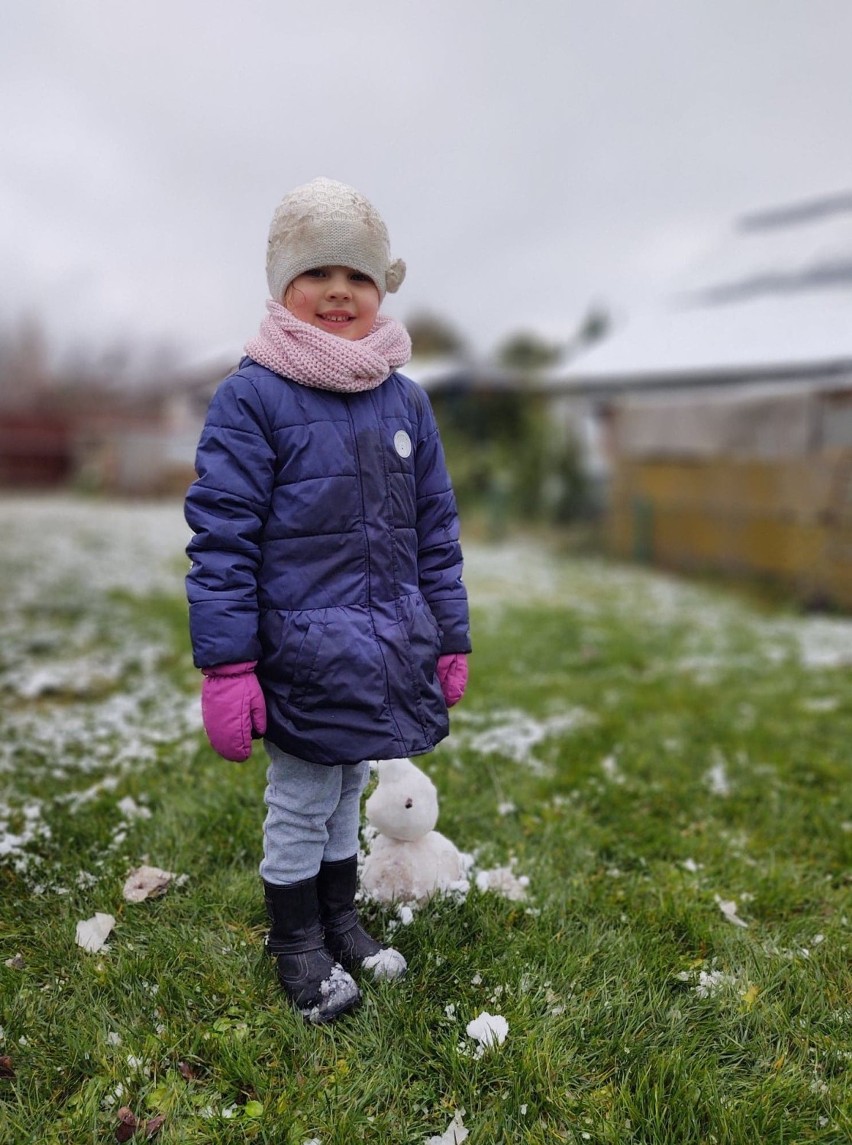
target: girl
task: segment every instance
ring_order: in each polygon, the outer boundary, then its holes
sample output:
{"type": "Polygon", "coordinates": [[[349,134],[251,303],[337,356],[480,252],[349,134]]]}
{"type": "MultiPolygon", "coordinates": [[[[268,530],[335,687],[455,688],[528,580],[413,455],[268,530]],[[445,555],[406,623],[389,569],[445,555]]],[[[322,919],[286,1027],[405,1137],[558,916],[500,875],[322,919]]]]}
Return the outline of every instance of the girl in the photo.
{"type": "Polygon", "coordinates": [[[390,258],[387,229],[373,206],[353,188],[320,177],[286,195],[272,218],[267,251],[268,313],[237,369],[215,393],[198,447],[196,480],[185,500],[192,566],[187,579],[194,662],[203,672],[202,713],[211,744],[226,760],[246,760],[254,736],[263,736],[269,760],[261,873],[271,926],[266,940],[285,993],[311,1022],[327,1022],[357,1004],[361,995],[349,972],[364,966],[377,977],[396,977],[407,968],[401,953],[383,947],[363,930],[355,906],[360,797],[369,777],[369,760],[427,753],[448,733],[448,709],[464,693],[470,637],[456,506],[432,410],[419,386],[395,371],[410,358],[410,339],[402,325],[377,313],[385,292],[399,289],[406,265],[390,258]]]}

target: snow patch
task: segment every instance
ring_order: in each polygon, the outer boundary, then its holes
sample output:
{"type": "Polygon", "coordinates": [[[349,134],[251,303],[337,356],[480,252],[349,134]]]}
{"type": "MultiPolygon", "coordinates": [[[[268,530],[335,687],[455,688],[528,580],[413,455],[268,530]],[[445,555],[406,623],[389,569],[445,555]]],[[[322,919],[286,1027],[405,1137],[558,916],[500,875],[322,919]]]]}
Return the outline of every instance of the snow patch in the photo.
{"type": "Polygon", "coordinates": [[[606,779],[617,785],[623,785],[625,782],[625,777],[618,765],[615,755],[610,754],[601,761],[601,769],[606,779]]]}
{"type": "Polygon", "coordinates": [[[443,1134],[426,1139],[425,1145],[461,1145],[469,1137],[469,1130],[464,1126],[463,1121],[464,1110],[456,1110],[447,1130],[443,1134]]]}
{"type": "Polygon", "coordinates": [[[490,891],[500,894],[512,901],[520,901],[526,897],[530,879],[526,876],[517,876],[511,867],[505,866],[479,872],[476,876],[476,886],[481,892],[490,891]]]}
{"type": "Polygon", "coordinates": [[[103,948],[110,933],[115,925],[116,920],[113,916],[105,913],[96,912],[92,918],[79,921],[76,926],[76,943],[89,952],[96,953],[103,948]]]}
{"type": "Polygon", "coordinates": [[[508,1035],[508,1021],[501,1015],[493,1015],[484,1011],[475,1019],[468,1023],[466,1030],[467,1035],[479,1043],[480,1054],[485,1049],[502,1045],[508,1035]]]}
{"type": "Polygon", "coordinates": [[[140,805],[135,801],[133,797],[128,795],[118,801],[117,805],[119,810],[126,819],[149,819],[153,816],[149,808],[140,805]]]}
{"type": "Polygon", "coordinates": [[[403,976],[407,969],[407,963],[403,955],[392,947],[382,949],[374,955],[367,958],[363,961],[364,969],[370,971],[376,980],[392,980],[403,976]]]}
{"type": "Polygon", "coordinates": [[[730,783],[727,772],[726,766],[724,761],[720,760],[705,773],[705,781],[711,793],[718,796],[723,797],[730,795],[731,791],[730,783]]]}
{"type": "Polygon", "coordinates": [[[462,727],[454,733],[453,741],[484,755],[502,755],[539,773],[544,770],[544,766],[534,753],[534,749],[551,737],[575,731],[590,724],[594,719],[592,714],[581,708],[575,708],[563,713],[558,713],[543,719],[538,719],[518,709],[512,709],[492,715],[488,727],[480,731],[467,731],[462,720],[462,727]]]}
{"type": "Polygon", "coordinates": [[[828,713],[836,711],[840,706],[840,699],[837,697],[814,697],[802,701],[801,706],[803,710],[811,713],[828,713]]]}
{"type": "Polygon", "coordinates": [[[694,988],[696,993],[700,997],[709,997],[725,989],[736,988],[737,982],[736,978],[719,970],[712,970],[708,972],[700,971],[697,982],[694,988]]]}
{"type": "Polygon", "coordinates": [[[0,802],[0,856],[19,854],[31,843],[40,839],[49,839],[51,835],[50,828],[43,820],[43,806],[40,802],[32,801],[16,809],[5,803],[0,802]],[[16,818],[21,820],[20,830],[12,831],[11,824],[16,818]]]}
{"type": "Polygon", "coordinates": [[[679,980],[690,983],[698,997],[705,998],[713,996],[725,991],[729,991],[737,987],[738,981],[736,977],[718,969],[713,969],[708,971],[700,970],[695,981],[693,975],[686,971],[682,972],[677,976],[679,980]]]}
{"type": "Polygon", "coordinates": [[[728,921],[737,926],[743,928],[748,928],[749,924],[740,917],[737,912],[737,904],[735,900],[723,900],[717,894],[714,899],[723,915],[728,921]]]}

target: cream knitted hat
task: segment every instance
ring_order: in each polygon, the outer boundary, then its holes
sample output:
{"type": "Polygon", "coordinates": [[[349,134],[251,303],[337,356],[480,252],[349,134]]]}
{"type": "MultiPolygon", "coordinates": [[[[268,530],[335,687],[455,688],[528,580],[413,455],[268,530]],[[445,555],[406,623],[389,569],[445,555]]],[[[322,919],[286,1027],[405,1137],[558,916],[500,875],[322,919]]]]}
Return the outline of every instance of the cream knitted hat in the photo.
{"type": "Polygon", "coordinates": [[[382,298],[386,292],[396,292],[405,277],[405,263],[399,259],[391,261],[388,231],[382,219],[370,202],[354,188],[324,177],[318,177],[287,194],[276,209],[270,227],[267,252],[267,277],[271,298],[280,303],[287,287],[298,275],[318,267],[332,265],[348,266],[369,276],[376,285],[382,298]]]}

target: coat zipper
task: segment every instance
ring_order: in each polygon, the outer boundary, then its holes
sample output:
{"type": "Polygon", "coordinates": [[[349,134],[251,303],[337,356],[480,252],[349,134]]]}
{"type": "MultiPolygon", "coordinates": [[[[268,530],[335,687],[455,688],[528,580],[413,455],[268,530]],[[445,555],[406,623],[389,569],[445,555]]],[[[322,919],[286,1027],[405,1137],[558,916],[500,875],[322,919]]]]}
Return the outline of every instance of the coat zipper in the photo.
{"type": "Polygon", "coordinates": [[[360,450],[355,422],[348,400],[346,406],[352,432],[360,494],[364,535],[367,558],[367,608],[374,640],[382,662],[384,672],[386,700],[398,741],[405,752],[406,743],[398,722],[391,693],[389,672],[381,644],[378,638],[372,606],[372,587],[371,552],[366,513],[366,508],[360,450]]]}
{"type": "Polygon", "coordinates": [[[372,573],[371,568],[372,560],[370,543],[366,515],[366,502],[364,490],[362,465],[356,425],[349,403],[347,401],[346,406],[352,433],[359,487],[362,515],[362,525],[366,555],[367,605],[371,609],[372,601],[372,573]]]}

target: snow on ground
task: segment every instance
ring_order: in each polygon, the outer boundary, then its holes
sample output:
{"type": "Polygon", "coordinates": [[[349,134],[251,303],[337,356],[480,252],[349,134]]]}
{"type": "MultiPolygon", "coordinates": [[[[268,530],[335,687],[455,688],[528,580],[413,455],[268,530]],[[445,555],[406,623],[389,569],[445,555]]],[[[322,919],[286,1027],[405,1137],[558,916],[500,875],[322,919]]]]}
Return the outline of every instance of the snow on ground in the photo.
{"type": "Polygon", "coordinates": [[[456,1110],[446,1131],[442,1134],[429,1137],[425,1145],[460,1145],[467,1140],[469,1133],[463,1122],[464,1110],[456,1110]]]}
{"type": "Polygon", "coordinates": [[[527,543],[509,542],[498,546],[465,546],[465,578],[474,604],[483,608],[524,602],[567,606],[592,621],[603,610],[622,617],[638,617],[646,625],[688,624],[693,627],[696,656],[703,651],[709,656],[717,646],[713,641],[708,651],[707,640],[715,631],[745,625],[749,631],[766,638],[775,655],[796,651],[805,665],[815,667],[852,664],[852,619],[820,616],[761,616],[741,600],[659,571],[592,558],[561,560],[527,543]]]}
{"type": "MultiPolygon", "coordinates": [[[[35,849],[49,840],[51,818],[100,798],[109,798],[126,774],[139,773],[154,764],[166,744],[176,756],[193,751],[200,718],[197,694],[165,683],[160,664],[174,655],[172,636],[153,615],[142,630],[126,598],[180,594],[188,533],[179,504],[115,504],[69,498],[4,498],[0,499],[0,531],[4,539],[0,560],[0,694],[3,698],[3,736],[0,740],[0,778],[5,796],[0,803],[0,851],[37,886],[41,876],[35,849]]],[[[112,845],[119,846],[132,820],[145,810],[117,799],[112,845]]],[[[187,649],[187,677],[192,671],[187,649]]]]}
{"type": "Polygon", "coordinates": [[[187,566],[184,550],[190,535],[179,502],[109,502],[68,497],[6,497],[0,498],[0,523],[4,540],[3,567],[15,569],[21,574],[14,587],[18,603],[40,603],[48,590],[64,592],[70,586],[86,587],[90,595],[118,588],[138,595],[175,591],[187,566]]]}
{"type": "MultiPolygon", "coordinates": [[[[852,619],[788,613],[765,614],[750,606],[744,599],[651,569],[611,562],[598,558],[558,559],[539,547],[514,540],[497,546],[465,546],[465,576],[474,610],[474,636],[511,606],[526,604],[565,608],[576,618],[582,644],[593,650],[610,620],[640,627],[653,636],[655,630],[678,632],[668,657],[648,666],[649,673],[681,672],[699,686],[713,683],[724,674],[769,663],[797,662],[807,670],[852,666],[852,619]]],[[[588,726],[596,713],[574,708],[538,716],[516,709],[482,713],[460,707],[453,713],[452,732],[444,747],[455,755],[462,749],[484,754],[498,753],[541,774],[548,771],[548,742],[588,726]]],[[[723,767],[708,776],[708,782],[719,795],[726,780],[723,767]]],[[[830,695],[810,702],[831,710],[838,700],[830,695]]],[[[553,681],[559,665],[542,665],[541,670],[553,681]]]]}
{"type": "Polygon", "coordinates": [[[4,587],[0,608],[0,690],[15,698],[4,714],[5,735],[0,743],[0,772],[14,774],[24,753],[31,768],[34,753],[55,779],[64,779],[69,768],[75,772],[96,771],[110,761],[120,770],[124,763],[152,759],[157,745],[198,728],[197,705],[188,694],[164,687],[158,668],[163,657],[171,654],[170,638],[154,620],[141,641],[137,625],[130,629],[121,604],[109,594],[123,592],[135,596],[179,593],[186,560],[182,553],[189,535],[179,504],[156,505],[113,504],[67,498],[0,499],[0,530],[5,540],[0,565],[4,587]]]}
{"type": "Polygon", "coordinates": [[[502,1015],[492,1015],[484,1010],[478,1017],[467,1024],[466,1034],[486,1047],[501,1045],[505,1040],[508,1033],[508,1023],[502,1015]]]}
{"type": "MultiPolygon", "coordinates": [[[[5,797],[0,804],[0,852],[15,857],[49,837],[51,808],[76,807],[111,794],[123,776],[154,765],[165,744],[176,755],[194,750],[200,717],[196,684],[187,641],[185,690],[164,685],[160,664],[173,655],[172,638],[153,616],[141,637],[138,614],[131,624],[128,600],[160,594],[182,597],[188,535],[180,502],[116,503],[67,497],[0,498],[0,581],[0,694],[5,697],[0,758],[5,797]]],[[[558,560],[532,544],[514,542],[496,546],[466,545],[465,576],[479,626],[512,605],[528,602],[570,608],[593,645],[596,628],[611,616],[649,628],[677,626],[679,667],[699,682],[755,655],[774,661],[792,658],[813,669],[852,664],[852,619],[759,614],[739,600],[666,575],[592,559],[558,560]]],[[[469,712],[459,708],[451,742],[484,754],[499,750],[535,769],[546,742],[583,726],[595,715],[572,708],[536,718],[521,709],[487,713],[469,712]]],[[[117,809],[117,833],[126,830],[129,819],[117,809]]]]}
{"type": "Polygon", "coordinates": [[[594,717],[582,709],[574,708],[567,711],[556,713],[542,719],[537,719],[520,710],[515,709],[496,711],[492,713],[467,713],[461,708],[454,716],[455,729],[452,738],[453,745],[457,747],[463,745],[482,755],[497,753],[504,755],[538,773],[543,772],[543,765],[532,750],[552,736],[562,736],[592,722],[594,717]]]}
{"type": "Polygon", "coordinates": [[[525,602],[568,607],[589,624],[588,635],[594,636],[594,621],[604,613],[626,620],[634,618],[647,627],[684,626],[684,652],[678,667],[699,675],[723,668],[748,655],[742,652],[744,635],[759,644],[763,656],[774,661],[793,656],[805,667],[814,669],[840,667],[852,664],[852,618],[786,614],[765,615],[756,611],[741,599],[659,571],[592,558],[561,560],[525,543],[511,542],[496,546],[468,546],[465,550],[465,575],[473,605],[487,609],[525,602]]]}

